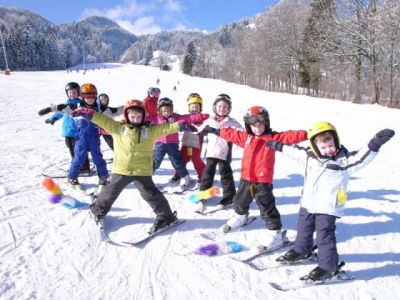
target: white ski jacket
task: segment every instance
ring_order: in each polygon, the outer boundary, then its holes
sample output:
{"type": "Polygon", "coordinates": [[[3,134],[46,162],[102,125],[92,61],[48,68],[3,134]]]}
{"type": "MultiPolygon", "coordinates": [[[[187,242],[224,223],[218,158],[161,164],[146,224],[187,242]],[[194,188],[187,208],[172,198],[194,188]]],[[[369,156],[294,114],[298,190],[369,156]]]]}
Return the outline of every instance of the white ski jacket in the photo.
{"type": "Polygon", "coordinates": [[[294,145],[283,145],[282,153],[296,160],[306,166],[304,182],[304,186],[300,203],[301,207],[306,208],[309,213],[316,214],[327,214],[342,217],[344,213],[344,207],[347,200],[347,191],[350,175],[366,166],[376,157],[377,153],[370,150],[367,146],[358,151],[353,152],[349,152],[342,146],[338,154],[333,158],[319,158],[308,148],[304,148],[294,145]]]}

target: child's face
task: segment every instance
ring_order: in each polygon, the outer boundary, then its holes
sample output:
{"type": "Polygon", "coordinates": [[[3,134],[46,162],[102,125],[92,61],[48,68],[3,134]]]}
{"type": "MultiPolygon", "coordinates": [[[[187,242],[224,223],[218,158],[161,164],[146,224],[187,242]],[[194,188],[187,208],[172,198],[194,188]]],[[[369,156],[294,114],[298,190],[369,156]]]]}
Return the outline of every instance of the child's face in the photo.
{"type": "Polygon", "coordinates": [[[200,104],[198,103],[193,103],[189,104],[189,113],[193,114],[201,112],[200,111],[200,104]]]}
{"type": "Polygon", "coordinates": [[[108,97],[103,95],[99,97],[99,98],[101,105],[106,106],[108,105],[108,97]]]}
{"type": "Polygon", "coordinates": [[[71,89],[67,91],[68,98],[70,99],[74,99],[78,98],[78,90],[74,89],[71,89]]]}
{"type": "Polygon", "coordinates": [[[265,130],[265,124],[260,122],[258,122],[252,125],[250,125],[252,132],[257,136],[259,136],[263,134],[265,130]]]}
{"type": "Polygon", "coordinates": [[[139,111],[133,108],[129,108],[127,111],[127,114],[129,122],[133,124],[140,124],[142,122],[143,118],[143,114],[139,111]]]}
{"type": "Polygon", "coordinates": [[[318,140],[315,141],[315,145],[316,145],[319,151],[322,156],[326,156],[331,157],[335,155],[337,150],[335,144],[333,137],[332,139],[318,140]]]}
{"type": "Polygon", "coordinates": [[[216,103],[215,106],[216,111],[219,116],[227,116],[229,113],[229,104],[226,102],[222,100],[216,103]]]}
{"type": "Polygon", "coordinates": [[[172,115],[173,111],[172,107],[170,106],[163,106],[161,107],[160,108],[160,115],[165,118],[168,118],[172,115]]]}
{"type": "Polygon", "coordinates": [[[95,94],[91,95],[92,94],[88,94],[88,96],[85,96],[87,97],[82,99],[84,100],[86,104],[91,105],[93,105],[95,103],[96,99],[96,98],[95,94]]]}

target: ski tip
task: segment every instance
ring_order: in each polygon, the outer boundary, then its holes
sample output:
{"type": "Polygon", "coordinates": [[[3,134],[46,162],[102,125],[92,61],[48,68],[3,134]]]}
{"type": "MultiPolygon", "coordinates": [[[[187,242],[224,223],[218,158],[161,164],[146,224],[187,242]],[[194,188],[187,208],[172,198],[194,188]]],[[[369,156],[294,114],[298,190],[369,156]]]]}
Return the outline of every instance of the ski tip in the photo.
{"type": "Polygon", "coordinates": [[[284,290],[281,285],[278,284],[274,282],[269,282],[269,285],[273,288],[277,290],[284,291],[284,290]]]}

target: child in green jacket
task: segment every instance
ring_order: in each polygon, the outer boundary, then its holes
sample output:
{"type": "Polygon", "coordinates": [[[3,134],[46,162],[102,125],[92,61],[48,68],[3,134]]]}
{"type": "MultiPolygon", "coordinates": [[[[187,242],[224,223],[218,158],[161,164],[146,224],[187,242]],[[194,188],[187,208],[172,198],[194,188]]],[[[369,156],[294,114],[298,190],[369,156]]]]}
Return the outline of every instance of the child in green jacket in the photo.
{"type": "Polygon", "coordinates": [[[168,227],[172,223],[177,221],[176,212],[173,213],[165,197],[158,189],[155,185],[152,179],[153,169],[153,150],[155,139],[158,137],[174,133],[187,128],[185,123],[168,123],[161,125],[152,125],[145,121],[146,112],[144,103],[139,100],[128,100],[124,107],[123,114],[124,122],[118,122],[86,108],[74,111],[73,115],[81,115],[105,130],[112,135],[114,143],[114,156],[112,170],[112,175],[110,183],[104,187],[97,197],[96,201],[90,206],[90,211],[97,223],[102,222],[121,192],[129,183],[133,182],[143,198],[152,208],[156,215],[156,219],[152,227],[150,228],[149,233],[153,233],[164,227],[168,227]]]}

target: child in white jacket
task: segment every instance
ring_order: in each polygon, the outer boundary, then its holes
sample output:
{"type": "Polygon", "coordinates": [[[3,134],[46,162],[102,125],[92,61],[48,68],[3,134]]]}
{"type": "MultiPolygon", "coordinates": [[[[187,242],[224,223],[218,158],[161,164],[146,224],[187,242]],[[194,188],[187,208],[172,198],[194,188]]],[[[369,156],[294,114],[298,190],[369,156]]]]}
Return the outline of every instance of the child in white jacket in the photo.
{"type": "MultiPolygon", "coordinates": [[[[218,205],[222,208],[231,204],[236,193],[235,184],[231,167],[232,149],[232,143],[228,142],[216,135],[210,134],[208,137],[208,141],[206,149],[206,165],[201,178],[199,190],[202,191],[209,189],[213,186],[217,164],[219,169],[221,184],[223,191],[222,199],[218,205]]],[[[207,120],[203,123],[204,126],[209,125],[209,126],[217,129],[225,127],[237,128],[241,130],[244,129],[239,122],[233,118],[229,117],[232,106],[232,102],[230,96],[226,94],[219,94],[216,98],[213,104],[213,111],[215,115],[207,120]]],[[[199,201],[197,212],[203,213],[204,209],[204,201],[199,201]]]]}
{"type": "Polygon", "coordinates": [[[340,144],[338,135],[334,126],[326,122],[317,122],[308,132],[308,137],[310,144],[310,148],[301,148],[295,145],[290,146],[274,141],[267,141],[266,145],[291,157],[304,164],[306,168],[303,193],[301,198],[297,234],[294,247],[277,259],[291,263],[305,258],[310,255],[313,245],[313,233],[316,232],[316,244],[318,248],[318,266],[312,270],[306,278],[314,281],[327,279],[335,275],[339,268],[338,264],[339,258],[336,245],[335,228],[336,219],[343,216],[344,208],[347,198],[347,188],[350,176],[368,164],[375,158],[380,147],[394,135],[394,131],[389,129],[382,130],[375,135],[366,146],[359,151],[350,152],[340,144]]]}

